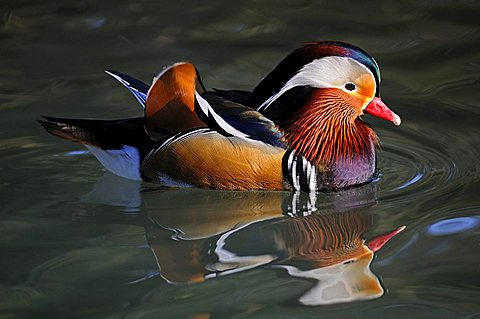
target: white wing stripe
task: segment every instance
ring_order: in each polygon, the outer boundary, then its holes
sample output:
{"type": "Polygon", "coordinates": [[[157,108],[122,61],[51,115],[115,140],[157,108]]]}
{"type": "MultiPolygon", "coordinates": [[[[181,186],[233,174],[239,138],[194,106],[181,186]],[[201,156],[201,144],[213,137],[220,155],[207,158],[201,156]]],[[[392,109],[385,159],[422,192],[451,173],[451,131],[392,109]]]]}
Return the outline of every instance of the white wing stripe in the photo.
{"type": "Polygon", "coordinates": [[[242,138],[251,140],[248,135],[236,129],[227,123],[221,116],[216,113],[208,102],[197,92],[195,92],[195,96],[202,111],[207,117],[211,116],[218,125],[226,132],[234,136],[242,138]]]}

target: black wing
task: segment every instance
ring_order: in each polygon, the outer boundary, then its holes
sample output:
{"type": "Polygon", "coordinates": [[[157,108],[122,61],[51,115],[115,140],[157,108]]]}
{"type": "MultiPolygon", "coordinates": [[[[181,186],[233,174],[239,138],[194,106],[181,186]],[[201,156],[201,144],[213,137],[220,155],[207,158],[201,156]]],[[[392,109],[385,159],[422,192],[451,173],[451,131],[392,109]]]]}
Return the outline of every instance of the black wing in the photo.
{"type": "Polygon", "coordinates": [[[139,102],[144,109],[146,104],[146,99],[149,88],[149,86],[141,81],[129,75],[120,73],[116,71],[110,70],[105,70],[106,73],[110,75],[117,80],[127,88],[134,96],[139,102]]]}
{"type": "Polygon", "coordinates": [[[195,110],[200,119],[211,128],[226,136],[235,136],[248,139],[260,141],[277,147],[286,148],[281,139],[282,135],[273,122],[260,113],[244,105],[235,102],[229,101],[213,92],[206,92],[203,94],[196,93],[196,97],[195,110]]]}

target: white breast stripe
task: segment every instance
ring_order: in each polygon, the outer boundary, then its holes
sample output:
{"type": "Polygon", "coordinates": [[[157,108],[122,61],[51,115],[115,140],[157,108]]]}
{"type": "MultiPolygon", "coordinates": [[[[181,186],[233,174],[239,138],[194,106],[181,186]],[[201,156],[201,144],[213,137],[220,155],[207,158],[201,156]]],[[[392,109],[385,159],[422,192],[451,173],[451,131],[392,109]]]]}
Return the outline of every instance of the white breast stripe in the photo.
{"type": "Polygon", "coordinates": [[[299,175],[297,172],[297,157],[295,156],[293,151],[292,151],[291,155],[293,158],[291,169],[291,175],[294,188],[297,191],[301,189],[300,184],[300,180],[299,175]]]}
{"type": "Polygon", "coordinates": [[[317,171],[315,166],[310,164],[311,170],[310,169],[309,180],[309,188],[310,192],[315,192],[317,188],[317,171]]]}
{"type": "Polygon", "coordinates": [[[309,193],[309,198],[307,204],[307,209],[310,214],[317,211],[318,210],[316,206],[317,201],[316,190],[310,190],[309,193]]]}
{"type": "Polygon", "coordinates": [[[306,191],[315,192],[317,189],[317,169],[315,165],[301,156],[296,156],[294,149],[288,154],[287,165],[288,177],[290,177],[293,188],[297,191],[301,190],[301,185],[308,185],[306,191]],[[300,161],[301,165],[299,168],[298,161],[300,161]]]}
{"type": "Polygon", "coordinates": [[[292,166],[294,154],[295,151],[293,149],[289,155],[287,163],[287,167],[290,173],[291,173],[292,166]]]}
{"type": "Polygon", "coordinates": [[[308,161],[304,158],[303,157],[304,162],[304,166],[306,166],[306,171],[304,168],[304,172],[306,176],[306,181],[308,185],[309,189],[310,190],[311,190],[310,185],[311,187],[310,182],[311,176],[312,166],[309,161],[308,161]]]}

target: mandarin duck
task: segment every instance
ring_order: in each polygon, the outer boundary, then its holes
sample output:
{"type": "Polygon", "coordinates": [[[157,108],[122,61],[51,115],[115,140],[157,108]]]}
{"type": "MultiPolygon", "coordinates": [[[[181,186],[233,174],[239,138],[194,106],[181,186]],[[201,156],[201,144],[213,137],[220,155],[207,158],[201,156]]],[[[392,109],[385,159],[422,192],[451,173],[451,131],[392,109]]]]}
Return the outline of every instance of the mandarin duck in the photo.
{"type": "Polygon", "coordinates": [[[360,117],[365,113],[399,124],[401,119],[383,103],[379,95],[380,71],[376,61],[362,49],[348,43],[324,41],[308,43],[289,54],[251,91],[206,89],[195,66],[189,62],[176,63],[166,68],[156,76],[150,86],[128,75],[113,71],[105,71],[126,86],[145,109],[143,117],[113,120],[66,119],[46,116],[39,121],[50,134],[84,144],[106,169],[117,175],[131,179],[158,183],[168,186],[180,186],[232,190],[333,190],[368,183],[374,178],[376,167],[375,147],[377,143],[377,135],[360,117]]]}

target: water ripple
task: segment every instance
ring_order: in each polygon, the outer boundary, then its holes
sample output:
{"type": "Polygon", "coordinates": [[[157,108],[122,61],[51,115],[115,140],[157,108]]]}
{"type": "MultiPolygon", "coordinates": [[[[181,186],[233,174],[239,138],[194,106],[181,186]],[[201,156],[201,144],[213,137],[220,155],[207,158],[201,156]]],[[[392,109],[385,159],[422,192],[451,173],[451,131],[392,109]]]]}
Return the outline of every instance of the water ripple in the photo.
{"type": "Polygon", "coordinates": [[[418,172],[414,177],[403,184],[397,187],[396,190],[404,189],[405,188],[409,186],[414,184],[422,179],[425,175],[423,172],[418,172]]]}
{"type": "MultiPolygon", "coordinates": [[[[400,131],[393,135],[382,136],[383,146],[379,156],[380,181],[383,199],[398,201],[407,201],[427,195],[434,196],[440,196],[459,189],[476,176],[468,173],[478,169],[478,164],[468,160],[474,157],[471,153],[466,157],[453,150],[446,149],[440,143],[445,141],[433,140],[419,133],[417,136],[402,135],[400,131]]],[[[469,153],[468,149],[462,151],[469,153]]]]}

